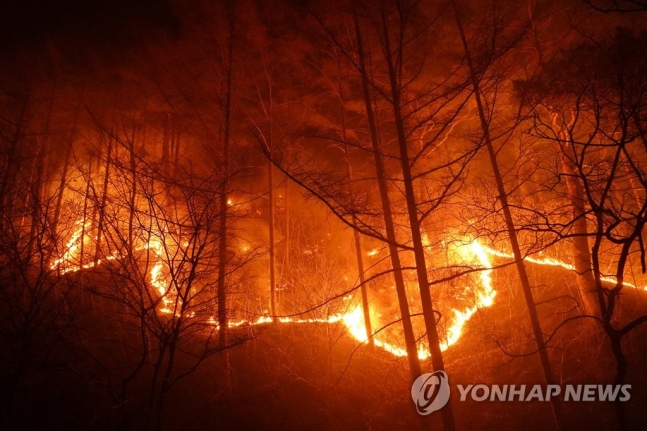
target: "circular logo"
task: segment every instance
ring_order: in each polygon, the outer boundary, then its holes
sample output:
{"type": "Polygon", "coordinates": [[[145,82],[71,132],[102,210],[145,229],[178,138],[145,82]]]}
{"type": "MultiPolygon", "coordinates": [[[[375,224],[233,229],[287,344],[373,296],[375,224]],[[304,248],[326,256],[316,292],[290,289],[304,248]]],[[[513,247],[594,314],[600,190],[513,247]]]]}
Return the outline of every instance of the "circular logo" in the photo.
{"type": "Polygon", "coordinates": [[[420,415],[428,415],[435,411],[439,410],[447,404],[450,396],[450,390],[448,382],[448,377],[445,371],[434,371],[436,372],[421,374],[413,383],[411,389],[411,396],[417,410],[420,415]]]}

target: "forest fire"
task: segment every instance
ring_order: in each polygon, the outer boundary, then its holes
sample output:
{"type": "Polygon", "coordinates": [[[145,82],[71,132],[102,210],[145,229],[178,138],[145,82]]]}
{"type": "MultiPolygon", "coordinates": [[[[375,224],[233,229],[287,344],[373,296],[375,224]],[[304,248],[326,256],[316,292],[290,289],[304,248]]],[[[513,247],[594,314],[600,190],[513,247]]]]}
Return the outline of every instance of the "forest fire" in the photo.
{"type": "MultiPolygon", "coordinates": [[[[525,256],[523,260],[537,265],[559,267],[572,271],[577,271],[576,267],[572,264],[550,257],[543,258],[539,258],[531,256],[525,256]]],[[[488,255],[510,259],[514,259],[514,255],[503,251],[499,251],[488,247],[484,247],[483,252],[488,254],[488,255]]],[[[647,291],[647,286],[639,287],[627,281],[622,281],[623,286],[647,291]]],[[[599,280],[610,283],[617,283],[617,278],[610,276],[601,276],[599,280]]]]}
{"type": "Polygon", "coordinates": [[[647,383],[647,282],[647,84],[647,0],[340,1],[180,0],[141,1],[25,0],[0,2],[0,430],[68,429],[172,431],[178,429],[299,429],[370,430],[429,429],[451,431],[529,427],[529,431],[603,429],[623,431],[646,429],[647,383]],[[499,404],[481,393],[484,388],[551,388],[565,384],[583,388],[632,387],[631,397],[617,402],[603,397],[586,405],[555,395],[535,403],[534,396],[499,404]]]}
{"type": "MultiPolygon", "coordinates": [[[[512,254],[485,246],[478,239],[459,243],[455,248],[456,264],[467,263],[476,263],[482,268],[478,276],[479,284],[471,287],[473,305],[462,309],[452,309],[453,316],[448,316],[449,324],[440,348],[444,351],[459,341],[464,327],[470,319],[479,309],[492,306],[497,293],[492,284],[492,264],[491,257],[500,257],[508,259],[515,259],[512,254]]],[[[334,314],[326,318],[314,318],[306,319],[287,317],[277,317],[277,321],[282,324],[333,324],[341,322],[353,338],[361,343],[368,342],[362,307],[359,305],[345,312],[334,314]]],[[[165,314],[174,313],[170,306],[174,301],[169,291],[170,281],[166,279],[163,272],[164,268],[163,257],[165,246],[159,239],[155,238],[149,242],[135,250],[149,249],[153,251],[155,259],[150,271],[150,282],[162,300],[159,312],[165,314]]],[[[81,220],[75,223],[78,227],[66,243],[66,248],[61,256],[52,261],[49,268],[58,270],[62,273],[73,272],[94,267],[94,262],[82,265],[78,264],[81,237],[83,233],[88,231],[90,224],[81,220]]],[[[407,356],[407,352],[402,343],[398,344],[382,340],[378,334],[373,340],[376,346],[397,357],[407,356]]],[[[233,328],[244,326],[266,325],[274,322],[273,318],[267,314],[252,320],[244,319],[228,321],[228,327],[233,328]]],[[[575,272],[575,266],[553,258],[535,258],[527,255],[523,260],[539,265],[556,266],[575,272]]],[[[428,359],[431,355],[429,349],[421,343],[418,347],[418,359],[428,359]]],[[[602,281],[615,282],[614,277],[603,277],[602,281]]],[[[379,252],[375,249],[368,252],[369,256],[375,256],[379,252]]],[[[219,329],[217,321],[212,317],[213,324],[219,329]]],[[[636,288],[633,284],[625,282],[626,286],[636,288]]],[[[117,257],[109,256],[108,261],[117,257]]],[[[101,264],[100,258],[96,263],[101,264]]]]}
{"type": "MultiPolygon", "coordinates": [[[[478,309],[491,306],[497,293],[492,286],[491,272],[492,265],[487,254],[507,256],[482,245],[477,239],[459,244],[455,247],[456,255],[463,261],[455,263],[477,263],[482,269],[478,277],[479,284],[471,287],[474,305],[463,309],[453,309],[449,321],[447,332],[441,346],[443,351],[459,341],[464,326],[478,309]]],[[[171,283],[164,275],[164,251],[167,246],[156,237],[133,251],[152,250],[155,257],[149,274],[151,286],[156,290],[162,301],[159,312],[165,314],[174,313],[170,306],[174,303],[173,294],[168,290],[171,283]]],[[[277,321],[282,324],[342,323],[353,338],[362,343],[368,342],[362,307],[358,305],[350,310],[332,315],[327,318],[314,318],[306,319],[287,317],[277,317],[277,321]]],[[[81,264],[79,254],[83,234],[88,232],[90,223],[79,220],[74,225],[80,227],[75,230],[66,244],[66,248],[60,256],[51,262],[50,268],[65,273],[91,268],[101,263],[101,259],[87,264],[81,264]]],[[[396,356],[401,357],[408,355],[405,348],[400,345],[381,340],[379,336],[374,336],[374,342],[376,346],[396,356]]],[[[274,319],[268,315],[263,315],[254,320],[245,319],[228,321],[228,327],[233,328],[245,326],[263,325],[273,323],[274,319]]],[[[418,348],[418,359],[426,359],[432,356],[427,347],[421,344],[418,348]]],[[[376,255],[378,251],[372,250],[368,255],[376,255]]],[[[107,260],[114,260],[118,255],[112,255],[107,260]]],[[[218,327],[215,317],[210,319],[218,327]]]]}
{"type": "Polygon", "coordinates": [[[64,273],[81,269],[81,264],[74,264],[73,262],[77,257],[80,247],[80,242],[86,240],[82,237],[91,223],[88,222],[84,224],[82,219],[75,223],[75,225],[80,226],[74,232],[65,246],[65,249],[61,256],[53,260],[50,265],[50,269],[56,269],[64,273]]]}

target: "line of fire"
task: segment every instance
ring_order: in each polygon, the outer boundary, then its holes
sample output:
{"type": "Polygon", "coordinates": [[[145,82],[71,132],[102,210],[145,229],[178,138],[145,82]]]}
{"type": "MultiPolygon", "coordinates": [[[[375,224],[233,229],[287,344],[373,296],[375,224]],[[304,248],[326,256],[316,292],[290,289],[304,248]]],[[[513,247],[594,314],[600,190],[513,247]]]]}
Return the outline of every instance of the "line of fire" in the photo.
{"type": "Polygon", "coordinates": [[[640,0],[347,0],[87,1],[5,0],[0,5],[0,425],[2,430],[370,430],[638,430],[647,426],[647,267],[643,234],[647,217],[647,2],[640,0]]]}

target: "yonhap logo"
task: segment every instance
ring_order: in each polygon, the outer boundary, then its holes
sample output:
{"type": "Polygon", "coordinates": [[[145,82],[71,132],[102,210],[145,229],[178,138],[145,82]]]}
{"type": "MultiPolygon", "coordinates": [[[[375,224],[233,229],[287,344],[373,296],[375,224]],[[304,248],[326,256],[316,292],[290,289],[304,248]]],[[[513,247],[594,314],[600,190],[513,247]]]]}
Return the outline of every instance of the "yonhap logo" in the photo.
{"type": "MultiPolygon", "coordinates": [[[[529,385],[470,384],[465,386],[458,383],[457,387],[460,395],[460,402],[470,401],[477,402],[489,401],[508,402],[548,402],[555,398],[565,402],[589,402],[593,401],[608,402],[628,402],[631,398],[631,385],[593,384],[575,384],[559,385],[553,384],[543,385],[539,384],[529,385]]],[[[417,411],[421,415],[426,416],[445,407],[450,398],[450,388],[446,371],[439,370],[432,373],[425,373],[416,378],[411,387],[411,395],[417,411]]]]}
{"type": "Polygon", "coordinates": [[[428,415],[435,411],[439,410],[445,406],[449,400],[450,394],[450,389],[448,381],[448,377],[445,371],[440,370],[432,373],[426,373],[419,376],[413,383],[411,389],[411,395],[417,410],[420,415],[428,415]]]}

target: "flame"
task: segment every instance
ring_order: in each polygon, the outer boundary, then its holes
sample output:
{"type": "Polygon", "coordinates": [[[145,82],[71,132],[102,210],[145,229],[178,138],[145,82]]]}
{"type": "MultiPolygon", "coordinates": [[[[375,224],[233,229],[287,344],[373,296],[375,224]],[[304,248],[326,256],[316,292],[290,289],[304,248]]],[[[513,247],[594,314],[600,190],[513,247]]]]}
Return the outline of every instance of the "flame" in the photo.
{"type": "MultiPolygon", "coordinates": [[[[575,266],[557,259],[548,257],[549,258],[538,258],[527,256],[522,260],[540,265],[561,267],[571,271],[576,271],[575,266]]],[[[493,249],[489,247],[483,246],[483,251],[490,255],[511,259],[515,259],[513,254],[493,249]]],[[[617,278],[612,276],[603,276],[599,278],[604,282],[617,283],[617,278]]],[[[638,289],[639,287],[629,282],[623,281],[623,286],[638,289]]],[[[639,289],[646,290],[647,290],[647,285],[639,289]]]]}
{"type": "MultiPolygon", "coordinates": [[[[78,227],[72,234],[65,247],[65,251],[57,258],[50,263],[50,269],[57,269],[63,274],[70,272],[76,272],[82,269],[88,269],[100,264],[104,261],[111,261],[116,259],[122,255],[117,251],[101,259],[84,264],[80,262],[75,263],[79,258],[78,253],[80,252],[81,244],[85,239],[80,237],[90,230],[91,222],[80,220],[75,223],[78,227]]],[[[155,257],[155,262],[150,271],[150,283],[157,291],[162,299],[163,307],[159,310],[164,313],[171,313],[169,306],[173,300],[168,297],[168,284],[163,273],[164,263],[163,258],[165,246],[157,235],[151,238],[147,244],[134,247],[134,251],[139,251],[147,249],[152,250],[155,257]]],[[[189,244],[185,242],[185,246],[189,244]]]]}
{"type": "MultiPolygon", "coordinates": [[[[365,343],[368,341],[366,333],[366,328],[364,322],[364,316],[361,306],[357,306],[351,311],[344,314],[341,320],[352,337],[361,343],[365,343]]],[[[398,357],[403,357],[408,355],[406,349],[384,341],[374,336],[374,345],[398,357]]],[[[428,358],[430,355],[429,351],[422,346],[418,346],[418,358],[423,359],[428,358]]]]}
{"type": "MultiPolygon", "coordinates": [[[[446,350],[460,339],[464,325],[479,308],[492,306],[496,292],[493,288],[491,276],[492,268],[488,255],[504,256],[508,255],[483,246],[477,239],[455,248],[463,261],[475,262],[483,269],[479,277],[481,285],[474,289],[476,299],[474,305],[463,310],[453,309],[454,316],[447,330],[445,339],[441,344],[441,350],[446,350]]],[[[306,319],[286,317],[277,317],[278,322],[282,324],[304,324],[323,323],[327,324],[342,323],[352,338],[361,343],[367,343],[367,338],[362,306],[358,305],[344,313],[334,314],[325,318],[312,318],[306,319]]],[[[173,300],[169,294],[169,284],[164,273],[164,259],[165,245],[159,236],[154,236],[146,243],[135,250],[150,249],[153,253],[155,261],[150,270],[150,284],[158,293],[161,300],[160,313],[172,313],[171,307],[173,300]]],[[[92,267],[101,263],[101,259],[84,265],[72,263],[77,259],[83,232],[88,230],[89,223],[76,222],[79,227],[74,231],[66,245],[65,252],[59,257],[51,262],[51,269],[58,269],[64,273],[92,267]]],[[[383,340],[375,335],[373,341],[376,346],[397,357],[407,356],[407,350],[403,347],[383,340]]],[[[245,319],[227,322],[229,328],[269,324],[275,320],[270,316],[264,315],[254,320],[245,319]]],[[[431,356],[428,348],[423,345],[417,345],[419,359],[425,359],[431,356]]],[[[119,257],[120,253],[116,252],[104,259],[111,260],[119,257]]],[[[374,249],[369,252],[370,257],[378,254],[380,250],[374,249]]],[[[218,328],[218,324],[212,316],[210,322],[218,328]]],[[[352,300],[352,294],[342,298],[347,301],[352,300]]]]}
{"type": "Polygon", "coordinates": [[[162,273],[163,267],[162,259],[163,253],[163,245],[161,241],[157,238],[152,238],[149,242],[146,247],[154,252],[157,258],[155,265],[151,269],[150,273],[151,281],[151,285],[156,288],[162,298],[166,294],[168,289],[166,281],[162,273]]]}
{"type": "MultiPolygon", "coordinates": [[[[470,288],[474,298],[470,306],[460,309],[454,308],[447,317],[448,323],[440,348],[443,352],[460,340],[466,324],[479,309],[493,305],[496,294],[492,284],[492,267],[491,257],[514,259],[512,254],[491,248],[474,239],[451,247],[451,261],[468,263],[481,270],[470,288]]],[[[165,273],[164,257],[167,251],[164,237],[160,231],[158,235],[152,235],[147,243],[141,243],[134,250],[151,250],[152,254],[153,264],[149,272],[149,282],[161,298],[160,313],[173,314],[172,305],[175,300],[170,293],[170,284],[165,273]]],[[[277,317],[278,324],[343,324],[352,338],[361,343],[368,343],[362,306],[356,305],[345,312],[331,315],[325,318],[307,318],[277,317]]],[[[50,268],[65,273],[93,267],[102,263],[102,259],[84,264],[78,260],[82,242],[86,240],[91,225],[89,221],[80,220],[75,223],[76,227],[65,246],[63,253],[51,262],[50,268]]],[[[375,346],[397,357],[403,357],[408,354],[402,343],[393,343],[385,341],[383,335],[378,333],[373,336],[375,346]]],[[[232,328],[270,324],[275,321],[270,315],[263,315],[253,320],[236,320],[228,322],[228,327],[232,328]]],[[[575,271],[574,265],[552,258],[540,258],[527,256],[523,260],[540,265],[553,266],[575,271]]],[[[417,354],[420,359],[430,358],[431,354],[425,343],[418,343],[417,354]]],[[[106,260],[115,260],[121,255],[113,251],[112,255],[102,258],[106,260]]],[[[368,256],[375,256],[379,254],[379,249],[373,249],[368,252],[368,256]]],[[[603,281],[616,282],[616,277],[602,277],[603,281]]],[[[423,246],[429,249],[429,240],[425,234],[423,246]]],[[[342,297],[344,301],[353,301],[353,294],[342,297]]],[[[211,316],[210,323],[218,327],[217,321],[211,316]]],[[[244,245],[240,248],[244,251],[249,251],[249,245],[244,245]]],[[[624,285],[636,288],[633,284],[625,282],[624,285]]],[[[189,244],[185,241],[181,243],[185,247],[189,244]]],[[[313,250],[307,250],[303,253],[313,253],[313,250]]],[[[381,314],[375,310],[379,319],[381,314]]],[[[229,206],[234,203],[229,199],[229,206]]]]}
{"type": "Polygon", "coordinates": [[[52,261],[50,265],[50,270],[59,269],[62,274],[72,271],[78,271],[81,267],[72,264],[72,260],[79,250],[81,242],[79,241],[84,232],[87,231],[90,225],[89,221],[83,224],[83,220],[80,220],[74,223],[79,226],[73,233],[70,238],[65,247],[65,252],[58,258],[52,261]]]}
{"type": "MultiPolygon", "coordinates": [[[[479,275],[479,286],[471,287],[475,297],[474,305],[463,310],[453,309],[453,318],[446,331],[445,340],[440,343],[440,351],[445,351],[460,339],[465,325],[480,308],[489,307],[493,305],[496,292],[492,285],[492,265],[485,246],[475,239],[455,247],[456,254],[465,262],[474,262],[483,269],[479,275]]],[[[367,342],[362,309],[358,307],[346,315],[343,321],[353,338],[361,342],[367,342]]],[[[397,345],[386,342],[374,337],[375,345],[392,354],[399,357],[407,356],[406,349],[397,345]]],[[[423,345],[417,345],[417,357],[422,360],[429,358],[431,354],[428,348],[423,345]]],[[[422,245],[428,246],[429,242],[425,235],[426,243],[422,245]]]]}
{"type": "Polygon", "coordinates": [[[482,267],[487,269],[481,271],[479,276],[481,284],[480,289],[475,292],[476,296],[476,300],[474,305],[462,311],[454,309],[455,319],[448,329],[446,339],[441,345],[441,350],[444,351],[459,340],[464,326],[479,308],[488,307],[493,305],[496,292],[493,288],[491,275],[492,271],[492,266],[485,248],[478,240],[473,240],[470,244],[458,246],[458,251],[469,261],[470,255],[474,256],[482,267]]]}

